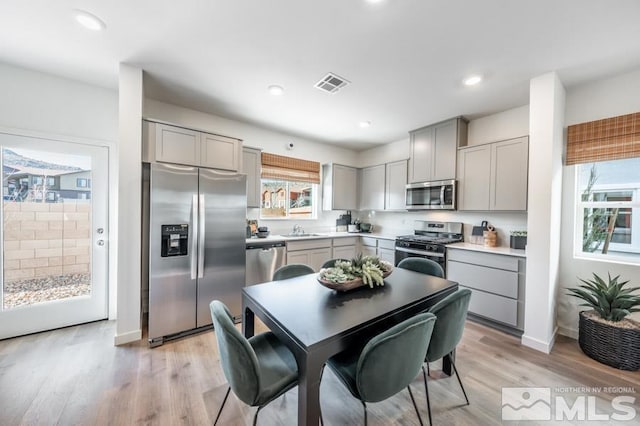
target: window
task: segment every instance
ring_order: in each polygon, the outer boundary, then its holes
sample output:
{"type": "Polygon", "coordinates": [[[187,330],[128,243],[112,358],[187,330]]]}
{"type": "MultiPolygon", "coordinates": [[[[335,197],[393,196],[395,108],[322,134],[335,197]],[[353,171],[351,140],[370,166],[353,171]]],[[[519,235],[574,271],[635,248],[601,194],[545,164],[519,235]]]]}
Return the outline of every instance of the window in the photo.
{"type": "Polygon", "coordinates": [[[46,178],[47,186],[54,186],[55,184],[55,178],[53,177],[48,177],[46,178]]]}
{"type": "Polygon", "coordinates": [[[261,200],[260,219],[316,219],[316,200],[317,188],[320,181],[320,166],[318,162],[266,153],[261,154],[261,190],[260,194],[261,200]]]}
{"type": "Polygon", "coordinates": [[[261,202],[260,217],[264,219],[315,219],[314,198],[316,192],[317,185],[305,182],[294,182],[283,180],[261,179],[261,202]]]}
{"type": "Polygon", "coordinates": [[[34,176],[32,180],[34,185],[42,185],[43,181],[43,178],[40,176],[34,176]]]}
{"type": "Polygon", "coordinates": [[[627,159],[580,164],[576,168],[576,185],[578,205],[576,234],[578,239],[575,250],[579,255],[636,262],[640,262],[640,172],[640,158],[627,159]]]}
{"type": "Polygon", "coordinates": [[[76,186],[81,188],[85,188],[88,187],[88,179],[84,178],[77,178],[76,181],[76,186]]]}

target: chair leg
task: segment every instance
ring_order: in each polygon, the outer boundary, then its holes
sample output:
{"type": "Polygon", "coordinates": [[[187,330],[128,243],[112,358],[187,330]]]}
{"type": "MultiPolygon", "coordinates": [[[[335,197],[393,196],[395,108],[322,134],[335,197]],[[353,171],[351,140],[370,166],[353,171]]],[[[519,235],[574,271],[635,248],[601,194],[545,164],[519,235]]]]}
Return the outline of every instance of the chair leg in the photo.
{"type": "Polygon", "coordinates": [[[214,422],[214,426],[217,424],[217,420],[218,421],[224,406],[226,402],[230,392],[230,387],[228,387],[228,388],[221,406],[217,414],[216,418],[214,422]]]}
{"type": "Polygon", "coordinates": [[[429,420],[429,425],[431,426],[432,424],[432,417],[430,403],[428,387],[427,382],[427,373],[425,372],[424,365],[422,368],[424,381],[425,387],[425,391],[427,403],[429,420]]]}
{"type": "Polygon", "coordinates": [[[422,426],[424,425],[422,420],[416,403],[412,392],[410,386],[407,387],[407,388],[409,392],[410,396],[418,417],[420,425],[422,426]]]}
{"type": "Polygon", "coordinates": [[[452,365],[457,378],[463,393],[466,401],[466,405],[470,404],[465,390],[462,383],[461,379],[451,355],[447,355],[452,365]]]}
{"type": "Polygon", "coordinates": [[[367,426],[367,414],[366,403],[363,401],[360,402],[362,403],[364,410],[364,425],[367,426]]]}
{"type": "Polygon", "coordinates": [[[259,412],[263,407],[264,406],[259,406],[254,416],[253,422],[253,426],[256,426],[257,422],[257,419],[259,412]]]}

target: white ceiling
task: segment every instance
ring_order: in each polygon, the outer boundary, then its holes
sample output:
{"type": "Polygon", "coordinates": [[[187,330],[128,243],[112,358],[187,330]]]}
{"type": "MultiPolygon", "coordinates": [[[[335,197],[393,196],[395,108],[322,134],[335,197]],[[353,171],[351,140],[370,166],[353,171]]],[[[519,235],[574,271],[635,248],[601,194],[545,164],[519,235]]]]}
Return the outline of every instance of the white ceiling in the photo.
{"type": "Polygon", "coordinates": [[[640,67],[640,0],[383,0],[375,5],[364,0],[76,0],[3,0],[0,9],[0,61],[116,89],[120,61],[136,65],[146,70],[145,91],[149,97],[319,141],[359,149],[404,138],[410,130],[461,114],[472,118],[527,104],[530,78],[556,70],[567,87],[640,67]],[[78,7],[99,16],[108,26],[102,33],[89,32],[75,23],[72,11],[78,7]],[[351,80],[351,84],[332,96],[312,86],[329,71],[351,80]],[[486,79],[478,87],[464,88],[461,79],[472,73],[482,74],[486,79]],[[273,83],[286,88],[282,97],[269,96],[266,88],[273,83]],[[372,126],[363,130],[357,124],[366,119],[372,126]]]}

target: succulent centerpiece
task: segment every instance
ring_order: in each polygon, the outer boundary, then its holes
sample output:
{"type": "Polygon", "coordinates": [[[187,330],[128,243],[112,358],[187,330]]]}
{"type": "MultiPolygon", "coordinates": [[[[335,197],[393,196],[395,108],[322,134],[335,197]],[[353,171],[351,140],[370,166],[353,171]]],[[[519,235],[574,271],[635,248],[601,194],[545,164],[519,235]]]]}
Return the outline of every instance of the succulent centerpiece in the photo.
{"type": "Polygon", "coordinates": [[[345,291],[365,285],[371,287],[384,285],[384,278],[390,274],[393,268],[392,264],[386,261],[381,260],[375,256],[364,256],[361,254],[348,261],[336,261],[334,267],[322,269],[318,276],[318,281],[323,285],[329,288],[341,291],[345,291]]]}

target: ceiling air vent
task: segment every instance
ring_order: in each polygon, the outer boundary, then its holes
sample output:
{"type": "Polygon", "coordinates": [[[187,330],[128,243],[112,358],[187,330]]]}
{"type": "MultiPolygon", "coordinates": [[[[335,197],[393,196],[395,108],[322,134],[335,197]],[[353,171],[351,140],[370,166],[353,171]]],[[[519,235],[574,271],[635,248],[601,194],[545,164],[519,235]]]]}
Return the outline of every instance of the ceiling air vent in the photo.
{"type": "Polygon", "coordinates": [[[325,92],[333,94],[337,92],[351,82],[337,75],[332,73],[328,73],[328,74],[315,84],[315,87],[325,92]]]}

